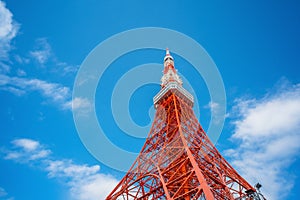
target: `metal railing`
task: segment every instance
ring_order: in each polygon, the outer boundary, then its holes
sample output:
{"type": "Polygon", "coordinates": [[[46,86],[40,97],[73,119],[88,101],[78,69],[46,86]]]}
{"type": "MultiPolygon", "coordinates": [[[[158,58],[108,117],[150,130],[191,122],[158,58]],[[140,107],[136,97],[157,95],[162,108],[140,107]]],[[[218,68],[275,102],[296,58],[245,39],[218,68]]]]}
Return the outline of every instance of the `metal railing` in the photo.
{"type": "Polygon", "coordinates": [[[155,97],[154,95],[153,101],[155,106],[167,93],[167,92],[172,91],[178,92],[185,97],[187,101],[193,105],[194,101],[194,99],[192,95],[180,85],[176,82],[170,82],[161,90],[160,91],[155,97]]]}

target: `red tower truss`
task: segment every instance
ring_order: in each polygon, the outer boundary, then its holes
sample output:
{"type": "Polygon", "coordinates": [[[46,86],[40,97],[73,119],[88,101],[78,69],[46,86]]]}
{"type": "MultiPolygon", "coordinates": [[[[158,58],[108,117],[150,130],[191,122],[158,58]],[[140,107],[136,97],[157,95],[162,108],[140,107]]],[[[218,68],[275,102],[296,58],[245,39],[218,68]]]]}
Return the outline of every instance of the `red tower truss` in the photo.
{"type": "Polygon", "coordinates": [[[146,141],[139,155],[125,176],[108,196],[105,200],[202,200],[245,200],[264,199],[252,186],[239,175],[221,155],[209,139],[196,118],[192,109],[194,101],[192,95],[182,87],[182,82],[174,66],[173,58],[167,50],[164,60],[164,67],[163,76],[161,80],[161,90],[153,99],[156,110],[155,118],[146,141]]]}

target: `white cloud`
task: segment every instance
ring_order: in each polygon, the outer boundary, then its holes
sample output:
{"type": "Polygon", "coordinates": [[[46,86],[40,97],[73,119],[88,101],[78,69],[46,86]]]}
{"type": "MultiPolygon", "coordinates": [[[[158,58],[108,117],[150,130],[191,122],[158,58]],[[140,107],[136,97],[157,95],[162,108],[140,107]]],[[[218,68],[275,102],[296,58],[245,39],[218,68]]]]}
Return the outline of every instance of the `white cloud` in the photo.
{"type": "Polygon", "coordinates": [[[220,104],[216,102],[210,101],[205,107],[205,108],[209,108],[211,112],[212,117],[213,117],[212,119],[214,124],[220,124],[223,120],[226,116],[227,118],[226,114],[225,117],[222,111],[222,108],[220,104]]]}
{"type": "Polygon", "coordinates": [[[17,75],[20,76],[26,76],[27,75],[25,71],[21,69],[17,69],[17,75]]]}
{"type": "Polygon", "coordinates": [[[21,96],[25,94],[26,92],[24,90],[9,86],[1,87],[1,84],[0,86],[0,90],[6,91],[12,93],[17,96],[21,96]]]}
{"type": "Polygon", "coordinates": [[[300,84],[296,85],[292,85],[282,88],[273,95],[268,94],[263,98],[259,100],[255,99],[240,99],[236,101],[235,113],[239,117],[234,121],[235,131],[232,137],[233,141],[240,141],[241,143],[239,147],[235,149],[228,149],[225,153],[233,159],[232,163],[247,180],[252,183],[261,182],[266,195],[270,199],[276,200],[279,199],[284,199],[292,188],[294,183],[294,175],[287,170],[295,160],[299,158],[300,142],[300,135],[299,131],[300,125],[300,84]]]}
{"type": "Polygon", "coordinates": [[[74,100],[72,102],[72,109],[77,110],[75,109],[79,109],[86,108],[84,109],[90,108],[91,104],[89,100],[85,98],[74,98],[74,100]]]}
{"type": "Polygon", "coordinates": [[[209,108],[210,108],[212,113],[217,113],[219,108],[220,108],[220,105],[218,103],[210,101],[208,105],[206,106],[209,108]]]}
{"type": "Polygon", "coordinates": [[[0,36],[3,40],[3,38],[8,38],[10,39],[14,37],[16,33],[16,29],[13,24],[14,23],[12,17],[13,19],[13,14],[7,9],[5,3],[2,1],[0,1],[0,36]]]}
{"type": "Polygon", "coordinates": [[[0,187],[0,197],[3,197],[7,195],[7,193],[4,188],[0,187]]]}
{"type": "Polygon", "coordinates": [[[20,163],[28,164],[34,167],[46,172],[49,178],[55,178],[61,180],[60,182],[64,183],[69,189],[70,195],[72,199],[77,200],[93,200],[104,199],[115,186],[118,182],[118,180],[112,176],[108,174],[100,173],[100,166],[98,165],[89,166],[85,164],[75,164],[72,160],[68,159],[56,159],[50,156],[51,150],[46,148],[37,141],[29,139],[18,139],[11,142],[13,145],[10,149],[5,151],[5,155],[4,158],[20,163]],[[38,155],[44,155],[42,156],[36,156],[38,155]],[[43,153],[48,152],[50,153],[43,153]]]}
{"type": "Polygon", "coordinates": [[[105,199],[107,195],[111,192],[113,188],[117,185],[118,182],[112,175],[102,174],[99,173],[92,176],[87,177],[86,179],[82,179],[79,183],[79,184],[75,182],[71,190],[71,194],[74,199],[81,200],[82,200],[105,199]]]}
{"type": "Polygon", "coordinates": [[[0,59],[0,73],[6,74],[10,72],[11,71],[11,67],[8,65],[2,62],[1,61],[0,59]]]}
{"type": "Polygon", "coordinates": [[[99,173],[100,168],[99,165],[90,166],[84,165],[79,165],[75,164],[70,160],[52,160],[48,162],[48,167],[45,169],[48,173],[49,177],[56,178],[60,178],[65,179],[67,184],[70,188],[70,194],[72,197],[72,199],[81,200],[106,199],[105,198],[109,193],[116,185],[118,182],[113,176],[106,174],[99,173]]]}
{"type": "Polygon", "coordinates": [[[64,108],[67,109],[71,109],[76,112],[76,113],[81,115],[85,115],[89,114],[92,108],[92,105],[90,101],[86,98],[79,98],[77,97],[72,100],[68,102],[65,103],[64,108]]]}
{"type": "MultiPolygon", "coordinates": [[[[50,44],[47,39],[48,38],[38,38],[37,40],[36,38],[34,50],[30,51],[29,53],[32,58],[41,66],[44,67],[47,63],[47,66],[56,66],[52,68],[49,68],[49,71],[52,72],[59,74],[63,76],[70,74],[74,74],[78,70],[79,66],[74,66],[69,64],[65,62],[61,62],[56,56],[52,49],[50,44]]],[[[20,56],[16,56],[18,57],[15,57],[16,61],[20,63],[24,63],[28,60],[25,58],[21,58],[20,56]]]]}
{"type": "Polygon", "coordinates": [[[27,151],[31,151],[35,150],[40,146],[39,142],[33,140],[27,139],[20,139],[16,140],[13,140],[12,142],[15,146],[20,147],[27,151]]]}
{"type": "Polygon", "coordinates": [[[46,149],[37,141],[29,139],[16,139],[11,142],[13,146],[12,145],[12,149],[6,151],[6,156],[5,154],[4,159],[9,160],[14,160],[20,162],[26,162],[40,159],[48,157],[51,153],[51,151],[46,149]]]}
{"type": "Polygon", "coordinates": [[[73,177],[74,179],[78,179],[82,177],[87,176],[94,174],[98,172],[100,168],[98,165],[92,166],[90,167],[86,165],[79,165],[73,164],[71,160],[52,160],[48,162],[48,165],[46,169],[49,173],[49,176],[52,177],[73,177]]]}
{"type": "Polygon", "coordinates": [[[5,189],[1,187],[0,188],[0,199],[3,200],[14,200],[14,198],[9,196],[5,189]]]}
{"type": "MultiPolygon", "coordinates": [[[[0,73],[7,74],[11,72],[11,66],[12,62],[10,58],[9,52],[13,49],[12,41],[16,36],[18,32],[20,26],[13,18],[13,14],[6,6],[5,2],[0,0],[0,73]]],[[[40,66],[44,66],[46,63],[48,64],[56,66],[56,68],[51,68],[52,72],[55,72],[63,76],[69,74],[73,74],[77,71],[79,67],[70,65],[64,62],[59,61],[55,56],[52,50],[51,46],[46,38],[37,38],[35,41],[35,45],[33,49],[29,53],[29,58],[18,55],[14,55],[14,61],[20,64],[28,64],[33,58],[40,66]]],[[[18,76],[22,76],[26,75],[25,70],[17,70],[16,72],[18,76]]]]}
{"type": "Polygon", "coordinates": [[[62,62],[56,61],[56,65],[59,67],[56,69],[56,72],[60,73],[62,75],[73,74],[77,72],[79,68],[79,66],[77,66],[69,65],[68,63],[64,62],[62,62]]]}
{"type": "Polygon", "coordinates": [[[38,38],[36,41],[35,50],[31,51],[30,50],[30,54],[39,64],[43,64],[42,65],[46,63],[52,54],[52,52],[51,47],[46,38],[38,38]]]}
{"type": "Polygon", "coordinates": [[[12,77],[5,75],[1,75],[0,73],[0,90],[3,90],[8,91],[18,96],[22,95],[29,92],[37,91],[41,93],[43,97],[44,97],[54,103],[58,104],[63,108],[70,97],[71,96],[69,88],[56,83],[50,83],[42,80],[36,79],[32,79],[16,77],[12,77]]]}
{"type": "Polygon", "coordinates": [[[14,58],[17,63],[22,64],[28,64],[30,61],[30,59],[25,57],[23,57],[19,55],[14,55],[14,58]]]}
{"type": "Polygon", "coordinates": [[[19,26],[13,19],[13,15],[10,11],[10,10],[6,8],[6,4],[2,1],[0,0],[0,73],[6,74],[10,72],[11,68],[8,64],[4,63],[9,61],[9,52],[12,48],[11,43],[12,39],[16,36],[17,32],[18,32],[19,26]]]}
{"type": "Polygon", "coordinates": [[[300,118],[300,110],[299,91],[296,93],[292,93],[288,92],[278,97],[259,103],[255,101],[248,104],[241,105],[247,108],[241,108],[245,111],[243,120],[237,121],[236,124],[237,129],[235,133],[234,137],[238,138],[247,139],[248,137],[255,136],[266,137],[270,135],[279,134],[282,132],[292,131],[293,128],[298,125],[300,118]],[[254,109],[250,107],[255,106],[254,109]],[[255,105],[248,105],[253,104],[255,105]]]}
{"type": "Polygon", "coordinates": [[[6,60],[8,57],[8,53],[11,49],[11,40],[16,36],[19,26],[13,19],[13,15],[6,7],[5,3],[2,1],[0,1],[0,61],[2,60],[6,60]]]}

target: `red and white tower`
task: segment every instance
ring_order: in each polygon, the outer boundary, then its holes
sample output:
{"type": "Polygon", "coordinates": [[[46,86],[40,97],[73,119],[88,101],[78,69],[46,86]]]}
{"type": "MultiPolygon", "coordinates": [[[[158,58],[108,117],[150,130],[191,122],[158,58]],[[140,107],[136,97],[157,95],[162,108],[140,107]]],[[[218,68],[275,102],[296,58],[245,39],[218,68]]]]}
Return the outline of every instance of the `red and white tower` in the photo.
{"type": "Polygon", "coordinates": [[[156,110],[155,118],[153,124],[146,141],[139,155],[125,176],[108,196],[106,200],[169,200],[254,200],[265,199],[252,186],[239,175],[221,155],[209,139],[196,118],[192,109],[194,101],[193,96],[186,90],[182,86],[182,80],[178,75],[174,65],[174,60],[167,49],[164,61],[164,68],[163,75],[161,79],[161,90],[153,99],[156,110]]]}

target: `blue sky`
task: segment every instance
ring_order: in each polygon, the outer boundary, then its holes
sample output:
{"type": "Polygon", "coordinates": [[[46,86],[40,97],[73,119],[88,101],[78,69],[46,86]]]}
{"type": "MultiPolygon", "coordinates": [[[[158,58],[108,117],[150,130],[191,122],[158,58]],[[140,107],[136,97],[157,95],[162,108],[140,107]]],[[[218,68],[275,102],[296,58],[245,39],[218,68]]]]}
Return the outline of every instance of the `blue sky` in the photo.
{"type": "MultiPolygon", "coordinates": [[[[227,160],[253,185],[258,181],[262,183],[264,194],[270,199],[295,199],[300,188],[299,167],[300,129],[300,58],[300,3],[296,1],[233,1],[229,2],[219,1],[204,2],[200,1],[98,1],[94,0],[38,1],[34,0],[22,1],[0,0],[0,136],[0,200],[59,199],[81,200],[103,199],[122,177],[124,173],[111,168],[95,159],[84,146],[77,133],[72,114],[72,93],[74,81],[81,64],[89,53],[101,42],[118,33],[135,28],[150,27],[162,27],[181,32],[192,38],[204,47],[217,66],[222,77],[226,91],[227,103],[226,121],[221,135],[217,143],[217,147],[227,160]]],[[[103,129],[113,143],[129,151],[138,152],[145,140],[132,137],[123,137],[122,127],[118,127],[113,117],[111,107],[111,97],[113,88],[124,74],[135,66],[150,63],[162,63],[165,51],[154,49],[142,49],[122,56],[109,66],[101,78],[95,96],[97,115],[102,122],[103,129]]],[[[194,75],[189,63],[178,55],[174,55],[176,67],[192,85],[196,95],[200,110],[200,121],[206,131],[212,113],[217,111],[219,105],[212,102],[203,79],[194,75]]],[[[149,109],[152,105],[152,97],[160,90],[157,84],[146,84],[138,88],[131,96],[128,109],[134,122],[141,126],[146,125],[153,119],[153,109],[148,115],[149,109]]],[[[73,109],[88,110],[91,104],[83,99],[73,100],[73,109]]],[[[105,152],[114,159],[118,157],[105,152]]],[[[135,79],[144,79],[142,75],[135,79]]],[[[158,75],[157,83],[161,80],[158,75]]]]}

